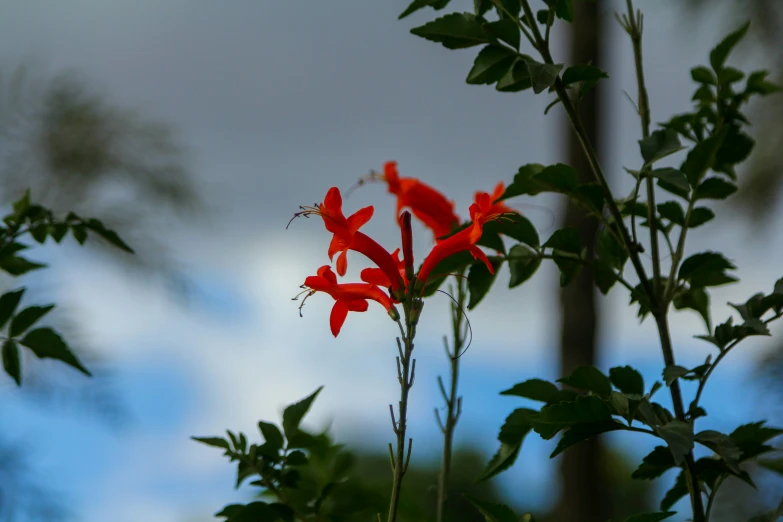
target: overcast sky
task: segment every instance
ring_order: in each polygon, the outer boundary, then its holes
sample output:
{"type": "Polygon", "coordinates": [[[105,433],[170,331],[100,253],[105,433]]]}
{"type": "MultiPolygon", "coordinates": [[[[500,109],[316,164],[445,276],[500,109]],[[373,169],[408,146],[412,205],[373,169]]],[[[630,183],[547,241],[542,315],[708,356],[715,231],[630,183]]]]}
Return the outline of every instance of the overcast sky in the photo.
{"type": "MultiPolygon", "coordinates": [[[[274,419],[282,407],[325,385],[310,418],[314,427],[331,421],[335,435],[381,449],[389,437],[386,404],[395,400],[393,325],[379,310],[351,315],[337,340],[328,331],[331,298],[312,297],[301,319],[291,298],[305,278],[326,262],[328,237],[317,220],[299,220],[285,231],[286,222],[299,205],[320,201],[331,185],[347,189],[358,178],[393,158],[404,176],[417,176],[453,197],[463,218],[475,190],[489,190],[500,180],[509,183],[520,164],[561,162],[563,115],[557,107],[545,118],[546,95],[496,93],[491,87],[464,84],[476,50],[451,51],[408,34],[408,29],[433,17],[431,10],[397,22],[405,2],[332,1],[320,2],[137,0],[6,2],[0,8],[0,71],[30,60],[43,75],[72,68],[115,103],[174,125],[189,151],[189,166],[213,213],[195,225],[172,223],[165,241],[204,294],[186,308],[158,284],[142,282],[94,255],[67,248],[54,256],[51,298],[78,316],[90,345],[110,356],[119,372],[119,385],[137,418],[137,426],[119,435],[68,416],[31,410],[4,382],[0,394],[9,398],[0,418],[11,437],[34,437],[46,472],[67,479],[56,485],[71,498],[78,521],[205,520],[226,502],[247,497],[231,491],[231,469],[218,453],[188,441],[188,436],[219,434],[226,428],[253,431],[258,418],[274,419]],[[61,437],[50,440],[53,421],[61,437]],[[80,459],[64,454],[75,446],[80,459]]],[[[556,270],[545,265],[533,281],[512,292],[500,286],[470,315],[475,342],[463,360],[466,413],[458,428],[460,441],[471,441],[491,452],[498,426],[515,403],[508,400],[489,410],[485,406],[501,389],[538,374],[554,377],[557,331],[556,270]]],[[[713,10],[697,24],[683,14],[677,1],[637,1],[645,13],[645,58],[654,122],[690,108],[690,66],[706,62],[710,47],[732,26],[713,10]]],[[[734,218],[719,219],[692,235],[691,249],[719,248],[738,263],[743,282],[714,292],[716,320],[730,313],[725,304],[767,290],[778,277],[783,244],[765,245],[748,237],[746,225],[734,218]]],[[[630,180],[620,167],[638,167],[638,121],[622,90],[635,93],[630,48],[615,23],[607,23],[607,36],[613,43],[604,63],[611,77],[604,92],[611,105],[605,166],[620,194],[628,193],[630,180]]],[[[434,377],[446,369],[439,338],[448,329],[445,296],[429,302],[417,345],[419,361],[410,429],[423,448],[438,444],[431,409],[439,403],[434,377]]],[[[630,358],[654,380],[659,359],[651,323],[639,325],[623,291],[615,290],[606,301],[603,366],[630,358]]],[[[365,230],[388,246],[396,243],[392,201],[381,186],[367,186],[345,199],[347,212],[373,203],[377,213],[365,230]]],[[[534,464],[511,475],[530,484],[527,501],[534,503],[555,470],[543,452],[548,446],[533,441],[524,454],[534,464]]],[[[694,314],[678,314],[673,323],[682,365],[698,364],[710,350],[704,343],[691,339],[702,327],[694,314]]],[[[553,232],[561,201],[551,198],[513,201],[536,225],[543,239],[553,232]]],[[[724,384],[739,384],[765,343],[753,342],[718,375],[724,384]]],[[[729,408],[716,407],[714,422],[727,429],[748,419],[729,408]]],[[[419,260],[429,246],[430,235],[419,226],[416,244],[419,260]]],[[[763,64],[763,58],[746,51],[743,64],[763,64]]],[[[777,216],[768,237],[779,237],[783,221],[777,216]]],[[[348,275],[356,277],[363,266],[355,255],[348,275]]],[[[555,59],[565,61],[560,38],[555,59]]],[[[618,2],[606,5],[608,17],[618,2]]]]}

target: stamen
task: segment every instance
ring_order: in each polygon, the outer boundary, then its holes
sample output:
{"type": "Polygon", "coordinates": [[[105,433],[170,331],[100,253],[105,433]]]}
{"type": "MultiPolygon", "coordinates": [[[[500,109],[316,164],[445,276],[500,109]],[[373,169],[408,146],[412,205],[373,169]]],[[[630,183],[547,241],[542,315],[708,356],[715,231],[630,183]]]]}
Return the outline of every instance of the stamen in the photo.
{"type": "Polygon", "coordinates": [[[314,204],[313,206],[300,206],[301,211],[294,214],[292,218],[291,218],[286,226],[287,230],[293,220],[301,216],[307,218],[311,215],[315,214],[316,215],[320,215],[320,209],[318,204],[314,204]]]}
{"type": "Polygon", "coordinates": [[[307,295],[303,298],[301,303],[299,307],[298,306],[300,317],[303,317],[302,311],[303,305],[304,307],[306,300],[311,296],[313,295],[318,291],[309,289],[306,291],[307,295]]]}

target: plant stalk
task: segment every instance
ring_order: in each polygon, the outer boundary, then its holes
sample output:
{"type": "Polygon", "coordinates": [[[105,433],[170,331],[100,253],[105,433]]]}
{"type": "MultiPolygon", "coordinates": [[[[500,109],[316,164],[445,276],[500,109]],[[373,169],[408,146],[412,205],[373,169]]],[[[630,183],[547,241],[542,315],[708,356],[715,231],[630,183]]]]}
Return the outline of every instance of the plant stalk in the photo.
{"type": "MultiPolygon", "coordinates": [[[[396,522],[402,483],[410,461],[412,446],[412,439],[408,440],[406,449],[408,397],[415,378],[415,360],[412,356],[416,325],[422,304],[421,300],[414,298],[414,292],[408,291],[403,304],[405,326],[398,320],[401,336],[397,338],[398,355],[397,359],[397,370],[400,387],[400,397],[398,409],[399,423],[395,418],[393,406],[389,406],[393,428],[396,438],[396,451],[392,453],[392,444],[389,444],[390,457],[393,474],[393,480],[388,517],[388,522],[396,522]]],[[[410,288],[414,286],[412,281],[410,288]]]]}
{"type": "Polygon", "coordinates": [[[442,461],[438,484],[436,522],[443,522],[444,520],[451,468],[454,432],[461,412],[461,397],[457,395],[460,357],[465,340],[462,321],[464,305],[466,298],[466,286],[460,273],[456,278],[457,284],[457,294],[456,303],[452,303],[452,331],[453,339],[451,351],[447,340],[444,336],[445,350],[450,362],[450,388],[447,394],[440,377],[438,381],[446,404],[446,416],[445,423],[441,422],[439,415],[437,418],[444,436],[443,452],[442,461]]]}

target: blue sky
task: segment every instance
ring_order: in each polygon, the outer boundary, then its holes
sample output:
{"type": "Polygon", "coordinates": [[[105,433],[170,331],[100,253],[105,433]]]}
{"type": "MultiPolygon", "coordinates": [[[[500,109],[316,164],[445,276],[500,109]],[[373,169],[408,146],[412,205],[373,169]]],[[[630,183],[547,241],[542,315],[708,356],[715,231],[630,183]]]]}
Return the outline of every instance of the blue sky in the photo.
{"type": "MultiPolygon", "coordinates": [[[[210,2],[187,0],[75,0],[66,4],[5,3],[0,9],[0,64],[6,69],[29,59],[43,76],[74,68],[117,104],[173,124],[188,150],[188,166],[210,209],[209,216],[188,222],[165,217],[143,232],[154,237],[164,230],[166,251],[197,289],[186,303],[155,279],[139,277],[89,250],[69,246],[41,253],[54,265],[37,295],[58,303],[58,314],[76,324],[76,341],[105,360],[113,375],[112,386],[129,411],[129,423],[116,431],[66,406],[42,408],[0,380],[0,424],[9,439],[30,445],[33,470],[67,498],[77,521],[208,521],[215,510],[247,493],[232,491],[232,469],[219,453],[191,442],[189,436],[217,434],[228,428],[254,433],[257,419],[275,419],[283,407],[326,385],[308,420],[314,428],[331,423],[338,439],[383,449],[389,437],[387,404],[395,400],[393,325],[379,310],[350,317],[337,340],[328,331],[329,299],[311,298],[301,319],[291,299],[304,279],[325,262],[328,239],[317,222],[299,220],[287,231],[284,226],[298,206],[320,200],[331,185],[346,188],[388,159],[398,160],[402,175],[419,177],[452,196],[463,216],[475,190],[492,188],[498,180],[510,181],[520,164],[564,161],[560,137],[565,117],[556,109],[544,118],[545,96],[508,95],[463,83],[475,53],[448,51],[410,35],[407,30],[432,16],[427,11],[400,23],[395,18],[406,2],[210,2]]],[[[532,281],[513,291],[499,284],[471,315],[475,342],[463,360],[464,413],[457,437],[492,453],[498,427],[517,402],[496,393],[534,375],[555,378],[557,331],[556,269],[545,264],[532,281]]],[[[705,62],[717,36],[731,29],[717,8],[695,23],[683,14],[676,0],[638,1],[646,13],[646,63],[654,122],[690,108],[690,66],[705,62]]],[[[770,288],[780,274],[783,243],[766,243],[730,213],[691,235],[690,252],[717,246],[739,265],[743,283],[717,289],[713,295],[715,320],[729,316],[728,305],[770,288]]],[[[609,23],[608,36],[624,43],[612,46],[605,60],[610,146],[606,146],[607,170],[618,193],[628,193],[631,181],[621,167],[638,165],[638,121],[623,92],[636,92],[630,50],[617,27],[609,23]]],[[[773,412],[751,370],[770,342],[762,339],[749,342],[716,372],[704,404],[710,415],[702,426],[726,430],[773,412]]],[[[434,378],[445,370],[440,338],[446,327],[448,300],[443,296],[427,303],[427,319],[419,329],[417,378],[410,421],[418,452],[438,445],[432,408],[440,402],[434,378]]],[[[651,383],[661,371],[652,323],[639,324],[622,290],[614,290],[604,301],[601,368],[632,363],[651,383]]],[[[547,459],[549,445],[530,437],[519,465],[502,480],[525,484],[532,508],[548,494],[555,465],[547,459]]],[[[345,199],[349,210],[373,203],[377,213],[365,230],[384,244],[394,243],[393,203],[380,186],[367,186],[345,199]]],[[[680,365],[695,366],[711,351],[709,344],[691,338],[703,328],[695,313],[676,313],[671,324],[680,365]]],[[[543,238],[552,232],[561,201],[544,197],[513,202],[534,222],[543,238]]],[[[625,437],[618,442],[629,454],[642,455],[649,442],[625,437]]],[[[747,46],[739,50],[743,65],[764,64],[764,58],[747,46]]],[[[416,253],[429,249],[430,234],[416,226],[416,253]]],[[[780,238],[783,219],[776,215],[765,234],[780,238]]],[[[353,257],[347,278],[356,278],[363,265],[353,257]]],[[[563,34],[557,33],[555,55],[563,55],[563,34]]],[[[607,16],[623,2],[608,2],[607,16]]]]}

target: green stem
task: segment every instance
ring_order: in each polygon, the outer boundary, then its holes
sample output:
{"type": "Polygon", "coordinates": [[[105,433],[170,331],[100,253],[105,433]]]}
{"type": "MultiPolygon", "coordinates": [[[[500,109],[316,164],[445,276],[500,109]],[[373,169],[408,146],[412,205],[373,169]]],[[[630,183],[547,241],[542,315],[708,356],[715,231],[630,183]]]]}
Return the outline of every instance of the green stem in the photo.
{"type": "Polygon", "coordinates": [[[457,395],[460,356],[465,340],[462,323],[464,306],[467,295],[465,282],[461,275],[456,277],[457,289],[456,303],[452,303],[452,320],[453,350],[449,349],[447,340],[444,336],[446,353],[450,361],[450,388],[447,394],[442,379],[438,378],[439,385],[447,407],[445,423],[441,422],[436,409],[436,414],[444,436],[442,464],[438,484],[438,490],[436,522],[443,522],[445,513],[451,467],[454,431],[461,412],[461,397],[457,395]]]}
{"type": "MultiPolygon", "coordinates": [[[[392,452],[392,443],[389,444],[390,457],[393,474],[393,480],[388,517],[388,522],[395,522],[397,518],[402,483],[410,461],[412,446],[412,439],[407,440],[407,452],[406,447],[407,415],[409,393],[415,378],[415,361],[412,357],[413,345],[418,317],[421,310],[422,300],[414,298],[414,292],[408,291],[403,304],[405,327],[397,320],[402,335],[396,339],[399,354],[397,358],[397,370],[400,387],[400,397],[398,409],[399,422],[395,418],[393,406],[389,404],[393,428],[396,438],[396,451],[392,452]]],[[[410,288],[415,287],[415,280],[410,283],[410,288]]]]}
{"type": "Polygon", "coordinates": [[[783,497],[782,497],[780,502],[769,521],[770,522],[776,522],[780,519],[779,518],[783,516],[783,497]]]}
{"type": "Polygon", "coordinates": [[[717,491],[722,484],[725,479],[726,479],[727,475],[723,475],[717,479],[713,487],[710,492],[708,499],[705,516],[705,520],[709,521],[716,496],[717,491]]]}

